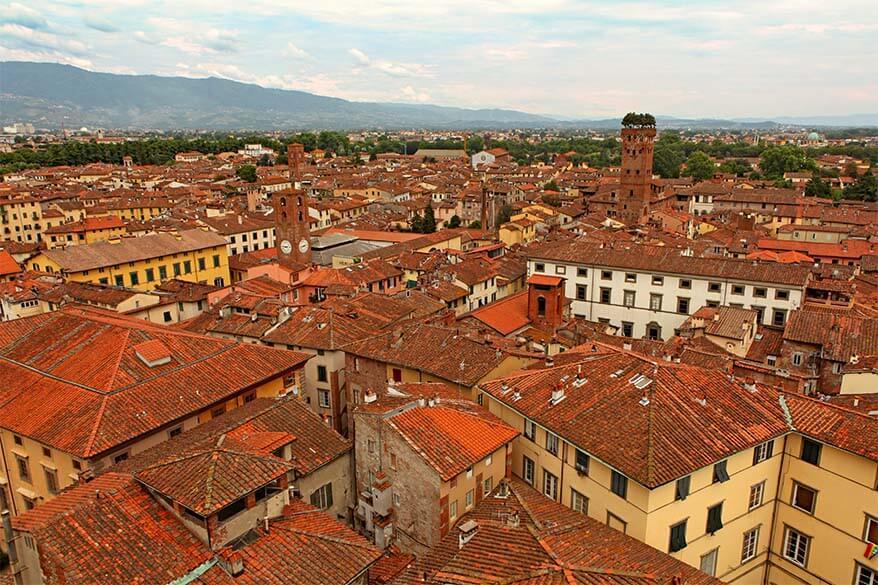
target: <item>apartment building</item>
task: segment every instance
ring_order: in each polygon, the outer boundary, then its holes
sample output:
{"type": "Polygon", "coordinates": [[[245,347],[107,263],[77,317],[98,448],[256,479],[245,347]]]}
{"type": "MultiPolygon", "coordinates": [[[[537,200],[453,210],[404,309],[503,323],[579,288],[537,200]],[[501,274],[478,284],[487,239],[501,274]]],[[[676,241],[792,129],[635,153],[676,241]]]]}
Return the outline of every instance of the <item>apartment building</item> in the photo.
{"type": "Polygon", "coordinates": [[[591,346],[566,351],[564,365],[524,371],[480,385],[479,403],[522,433],[512,446],[512,473],[552,499],[611,526],[727,583],[870,583],[878,562],[863,553],[878,537],[876,484],[878,469],[878,420],[806,397],[736,380],[724,373],[591,346]]]}
{"type": "Polygon", "coordinates": [[[807,266],[762,263],[720,258],[700,258],[687,255],[682,250],[651,246],[626,245],[617,248],[575,240],[545,244],[531,251],[528,258],[528,274],[562,275],[566,280],[565,295],[571,299],[571,312],[575,316],[616,326],[623,336],[653,339],[666,339],[674,335],[688,317],[700,308],[724,305],[756,311],[759,324],[783,327],[791,311],[802,305],[810,273],[807,266]]]}
{"type": "Polygon", "coordinates": [[[53,248],[95,243],[123,236],[127,233],[125,223],[119,218],[113,215],[102,217],[89,217],[79,221],[64,223],[48,228],[44,232],[44,239],[49,249],[53,248]]]}
{"type": "Polygon", "coordinates": [[[304,365],[310,356],[295,352],[254,346],[180,332],[99,309],[66,306],[55,312],[0,324],[0,379],[4,380],[0,413],[0,450],[3,456],[0,480],[4,504],[16,515],[52,498],[84,476],[96,472],[259,397],[275,397],[301,388],[304,365]]]}
{"type": "Polygon", "coordinates": [[[227,240],[227,252],[229,256],[255,251],[273,248],[276,240],[274,223],[271,221],[234,214],[234,215],[202,219],[203,223],[207,225],[210,230],[217,233],[227,240]]]}
{"type": "Polygon", "coordinates": [[[0,239],[21,242],[39,242],[42,238],[42,212],[40,202],[32,198],[18,198],[16,199],[0,199],[0,231],[2,235],[0,239]]]}
{"type": "Polygon", "coordinates": [[[198,229],[169,233],[163,233],[136,238],[129,238],[70,247],[45,250],[30,260],[28,268],[38,271],[61,274],[69,280],[128,287],[137,290],[150,291],[166,280],[173,278],[194,282],[222,286],[230,281],[226,240],[217,234],[198,229]]]}

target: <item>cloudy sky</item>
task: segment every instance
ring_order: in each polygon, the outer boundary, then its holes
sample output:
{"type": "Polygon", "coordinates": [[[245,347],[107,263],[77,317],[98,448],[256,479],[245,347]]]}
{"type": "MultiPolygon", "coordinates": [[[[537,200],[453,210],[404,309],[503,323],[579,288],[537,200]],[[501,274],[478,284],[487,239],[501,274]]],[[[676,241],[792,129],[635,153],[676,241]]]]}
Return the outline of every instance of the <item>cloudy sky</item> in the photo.
{"type": "Polygon", "coordinates": [[[583,117],[613,116],[631,110],[683,116],[726,117],[871,113],[878,111],[878,0],[613,1],[563,0],[366,0],[66,0],[11,2],[0,0],[0,59],[63,62],[98,71],[203,77],[213,76],[358,100],[432,103],[468,107],[507,107],[538,113],[583,117]]]}

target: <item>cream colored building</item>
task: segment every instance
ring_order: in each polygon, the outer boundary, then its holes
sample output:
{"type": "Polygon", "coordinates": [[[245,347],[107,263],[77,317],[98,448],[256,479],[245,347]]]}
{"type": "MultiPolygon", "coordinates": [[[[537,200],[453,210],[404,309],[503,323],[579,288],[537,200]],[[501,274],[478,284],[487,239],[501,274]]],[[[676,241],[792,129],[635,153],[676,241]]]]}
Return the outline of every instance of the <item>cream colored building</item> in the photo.
{"type": "Polygon", "coordinates": [[[878,559],[862,556],[868,541],[878,543],[878,492],[878,420],[808,398],[728,379],[725,374],[613,352],[605,354],[589,349],[579,356],[579,349],[564,355],[564,365],[547,370],[526,371],[480,385],[479,402],[522,434],[512,447],[512,472],[553,499],[582,512],[730,583],[786,584],[875,583],[856,575],[878,570],[878,559]],[[802,461],[818,449],[817,464],[802,461]],[[801,505],[817,500],[809,513],[801,505]],[[803,455],[802,442],[810,444],[803,455]]]}

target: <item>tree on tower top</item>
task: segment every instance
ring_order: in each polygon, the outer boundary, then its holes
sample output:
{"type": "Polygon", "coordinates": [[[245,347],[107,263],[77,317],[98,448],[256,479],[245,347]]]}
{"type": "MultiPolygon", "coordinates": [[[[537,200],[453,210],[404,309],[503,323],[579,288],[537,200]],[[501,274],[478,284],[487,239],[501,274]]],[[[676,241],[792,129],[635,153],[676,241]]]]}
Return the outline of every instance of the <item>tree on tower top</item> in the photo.
{"type": "Polygon", "coordinates": [[[654,128],[656,126],[656,122],[654,116],[648,113],[639,113],[629,112],[624,117],[621,125],[627,128],[636,127],[642,128],[646,127],[650,127],[654,128]]]}

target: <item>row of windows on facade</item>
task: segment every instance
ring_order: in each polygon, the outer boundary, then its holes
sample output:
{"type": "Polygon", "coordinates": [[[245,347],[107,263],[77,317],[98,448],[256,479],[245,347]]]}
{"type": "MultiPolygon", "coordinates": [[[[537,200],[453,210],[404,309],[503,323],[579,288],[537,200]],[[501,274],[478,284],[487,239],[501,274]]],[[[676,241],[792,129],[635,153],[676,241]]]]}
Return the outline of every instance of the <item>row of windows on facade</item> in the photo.
{"type": "MultiPolygon", "coordinates": [[[[769,290],[765,287],[752,287],[752,295],[756,298],[767,298],[769,290]]],[[[742,296],[746,294],[746,285],[731,284],[731,295],[742,296]]],[[[708,286],[708,292],[715,293],[722,293],[722,282],[709,281],[708,286]]],[[[774,296],[776,300],[789,300],[790,291],[782,289],[777,289],[774,296]]],[[[692,289],[692,279],[679,278],[678,289],[692,289]]],[[[663,286],[665,276],[651,275],[651,285],[656,286],[663,286]]],[[[626,272],[624,276],[624,281],[630,283],[637,283],[638,273],[626,272]]],[[[601,270],[601,280],[613,280],[613,270],[601,270]]],[[[588,268],[577,267],[577,277],[588,277],[588,268]]],[[[566,274],[567,267],[563,265],[556,265],[555,273],[561,275],[566,274]]],[[[544,263],[535,263],[534,271],[544,273],[546,269],[544,263]]]]}
{"type": "MultiPolygon", "coordinates": [[[[248,242],[248,233],[241,233],[241,242],[248,242]]],[[[252,240],[257,240],[259,236],[259,232],[252,232],[252,240]]],[[[263,230],[262,237],[267,239],[269,237],[268,230],[263,230]]],[[[230,243],[236,243],[236,235],[230,235],[230,243]]]]}

